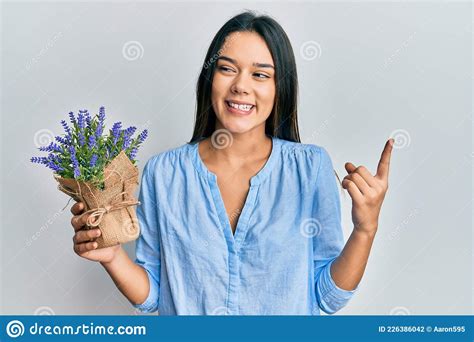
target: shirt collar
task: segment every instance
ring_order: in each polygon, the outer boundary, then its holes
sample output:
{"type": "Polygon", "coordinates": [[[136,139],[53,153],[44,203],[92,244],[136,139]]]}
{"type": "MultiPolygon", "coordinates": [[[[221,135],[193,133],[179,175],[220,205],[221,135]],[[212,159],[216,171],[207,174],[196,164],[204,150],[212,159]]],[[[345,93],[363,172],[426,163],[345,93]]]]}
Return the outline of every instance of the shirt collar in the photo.
{"type": "MultiPolygon", "coordinates": [[[[280,149],[281,141],[278,137],[271,136],[272,140],[272,150],[269,157],[267,161],[260,171],[250,179],[250,185],[252,186],[260,184],[270,173],[276,163],[279,155],[280,149]]],[[[189,150],[191,154],[191,159],[195,168],[199,174],[207,179],[216,181],[217,177],[215,174],[208,170],[206,166],[202,160],[199,154],[198,149],[199,141],[200,141],[206,138],[202,138],[197,141],[189,145],[189,150]]]]}

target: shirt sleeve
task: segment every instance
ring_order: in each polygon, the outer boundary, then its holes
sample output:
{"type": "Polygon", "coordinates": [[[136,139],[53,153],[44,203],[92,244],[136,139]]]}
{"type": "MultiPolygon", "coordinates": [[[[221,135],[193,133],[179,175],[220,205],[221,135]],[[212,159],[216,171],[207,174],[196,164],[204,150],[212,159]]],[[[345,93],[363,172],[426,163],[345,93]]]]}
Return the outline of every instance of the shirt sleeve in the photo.
{"type": "Polygon", "coordinates": [[[339,190],[331,159],[327,151],[322,147],[318,147],[319,153],[319,164],[316,178],[315,199],[313,208],[314,218],[316,221],[317,231],[313,237],[313,263],[315,279],[314,278],[316,297],[319,306],[325,313],[332,314],[344,307],[354,294],[358,287],[349,291],[338,287],[335,283],[331,275],[331,266],[334,261],[340,254],[344,245],[344,241],[341,220],[341,208],[339,190]]]}
{"type": "Polygon", "coordinates": [[[158,310],[159,289],[160,277],[160,254],[157,204],[152,165],[154,165],[152,158],[146,164],[144,168],[140,186],[139,199],[140,204],[137,208],[137,216],[140,228],[140,235],[136,242],[136,258],[134,262],[138,265],[144,268],[148,276],[150,287],[148,296],[144,302],[140,304],[132,305],[141,312],[146,313],[154,312],[158,310]]]}

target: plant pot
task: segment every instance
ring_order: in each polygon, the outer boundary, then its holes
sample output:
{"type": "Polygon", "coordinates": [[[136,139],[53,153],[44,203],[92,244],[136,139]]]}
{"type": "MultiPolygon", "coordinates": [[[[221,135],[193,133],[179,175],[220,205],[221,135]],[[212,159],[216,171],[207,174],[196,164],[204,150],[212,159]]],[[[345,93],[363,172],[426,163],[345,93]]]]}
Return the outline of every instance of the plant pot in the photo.
{"type": "Polygon", "coordinates": [[[88,222],[85,226],[85,229],[99,228],[102,234],[94,240],[98,243],[98,249],[112,246],[132,241],[138,238],[140,230],[136,213],[135,206],[140,204],[134,196],[138,183],[139,173],[138,168],[134,166],[123,150],[104,168],[104,189],[102,190],[94,186],[88,182],[82,182],[75,179],[65,178],[55,175],[53,176],[59,184],[58,189],[73,198],[74,200],[83,202],[85,205],[85,212],[81,215],[90,214],[88,222]]]}

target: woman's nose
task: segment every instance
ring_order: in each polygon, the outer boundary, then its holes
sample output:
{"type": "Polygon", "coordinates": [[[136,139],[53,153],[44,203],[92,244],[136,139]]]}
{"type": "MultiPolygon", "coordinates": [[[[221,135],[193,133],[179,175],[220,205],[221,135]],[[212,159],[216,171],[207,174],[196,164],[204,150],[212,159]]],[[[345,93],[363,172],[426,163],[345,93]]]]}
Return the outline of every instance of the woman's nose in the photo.
{"type": "Polygon", "coordinates": [[[244,93],[248,94],[249,93],[249,89],[246,81],[243,76],[238,76],[232,86],[231,88],[231,92],[241,94],[239,93],[244,93]]]}

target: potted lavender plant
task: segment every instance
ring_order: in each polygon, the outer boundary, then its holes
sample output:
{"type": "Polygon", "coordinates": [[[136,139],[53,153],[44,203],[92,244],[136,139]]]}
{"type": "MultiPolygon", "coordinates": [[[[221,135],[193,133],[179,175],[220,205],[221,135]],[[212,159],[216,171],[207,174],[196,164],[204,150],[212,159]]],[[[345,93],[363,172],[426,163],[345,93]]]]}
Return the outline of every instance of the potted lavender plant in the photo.
{"type": "Polygon", "coordinates": [[[87,110],[79,110],[77,117],[70,111],[69,116],[70,126],[65,120],[61,120],[61,124],[64,130],[64,134],[55,137],[55,141],[46,146],[39,147],[39,151],[48,152],[47,157],[32,157],[31,162],[45,165],[54,171],[53,176],[59,184],[58,189],[77,201],[83,202],[87,210],[81,215],[90,214],[86,227],[90,228],[95,227],[100,228],[102,235],[97,239],[98,249],[134,240],[138,237],[140,232],[135,210],[135,206],[140,204],[133,195],[137,185],[139,174],[136,157],[139,147],[147,137],[148,133],[146,129],[133,138],[137,128],[133,126],[123,129],[121,122],[114,123],[108,134],[104,136],[105,122],[105,107],[100,107],[98,115],[91,116],[87,110]]]}

